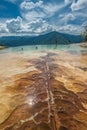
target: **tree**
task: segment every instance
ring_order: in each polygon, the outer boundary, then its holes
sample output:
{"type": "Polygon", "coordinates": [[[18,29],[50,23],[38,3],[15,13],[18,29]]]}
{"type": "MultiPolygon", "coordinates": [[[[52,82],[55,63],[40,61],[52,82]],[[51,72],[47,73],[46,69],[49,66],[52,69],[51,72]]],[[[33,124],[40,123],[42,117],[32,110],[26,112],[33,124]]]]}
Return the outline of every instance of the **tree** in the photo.
{"type": "Polygon", "coordinates": [[[84,25],[84,30],[83,35],[85,39],[86,42],[87,40],[87,24],[85,27],[84,25]]]}

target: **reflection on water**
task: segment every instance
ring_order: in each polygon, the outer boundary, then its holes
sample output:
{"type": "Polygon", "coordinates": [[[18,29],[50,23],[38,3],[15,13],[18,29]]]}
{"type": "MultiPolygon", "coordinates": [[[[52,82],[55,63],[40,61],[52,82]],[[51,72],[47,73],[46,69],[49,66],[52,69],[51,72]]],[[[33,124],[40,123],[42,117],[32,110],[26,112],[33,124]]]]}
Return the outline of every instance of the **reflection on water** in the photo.
{"type": "Polygon", "coordinates": [[[31,98],[29,98],[28,103],[31,107],[34,103],[33,99],[31,98]]]}

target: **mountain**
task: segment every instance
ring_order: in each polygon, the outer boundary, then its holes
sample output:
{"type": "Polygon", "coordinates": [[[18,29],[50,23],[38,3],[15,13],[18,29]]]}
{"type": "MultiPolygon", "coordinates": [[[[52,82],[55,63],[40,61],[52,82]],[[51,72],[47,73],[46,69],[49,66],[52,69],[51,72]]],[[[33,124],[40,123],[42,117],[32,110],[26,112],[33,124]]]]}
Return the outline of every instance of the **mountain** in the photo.
{"type": "Polygon", "coordinates": [[[40,45],[49,44],[68,44],[75,43],[79,43],[85,40],[84,39],[83,37],[79,35],[75,35],[65,34],[57,32],[53,31],[55,32],[50,32],[50,33],[38,36],[31,37],[27,36],[8,36],[0,37],[0,43],[5,46],[12,47],[16,46],[29,45],[37,45],[42,44],[40,45]]]}

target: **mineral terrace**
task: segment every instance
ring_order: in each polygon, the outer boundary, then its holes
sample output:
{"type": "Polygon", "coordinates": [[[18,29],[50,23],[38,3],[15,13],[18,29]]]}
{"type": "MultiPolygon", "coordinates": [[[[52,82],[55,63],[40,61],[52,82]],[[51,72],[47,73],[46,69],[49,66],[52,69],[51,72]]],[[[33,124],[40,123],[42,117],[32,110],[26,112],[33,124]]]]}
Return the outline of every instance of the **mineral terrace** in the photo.
{"type": "Polygon", "coordinates": [[[78,54],[74,52],[60,51],[54,50],[56,51],[38,51],[30,53],[26,52],[20,53],[14,53],[0,54],[0,130],[87,130],[87,54],[86,52],[82,52],[78,54]]]}

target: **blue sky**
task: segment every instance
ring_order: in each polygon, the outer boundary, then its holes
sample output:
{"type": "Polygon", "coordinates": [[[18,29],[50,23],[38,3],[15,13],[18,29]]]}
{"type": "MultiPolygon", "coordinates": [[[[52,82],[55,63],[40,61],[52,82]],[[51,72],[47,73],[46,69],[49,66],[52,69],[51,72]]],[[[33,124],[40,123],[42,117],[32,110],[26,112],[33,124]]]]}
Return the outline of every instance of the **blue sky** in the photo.
{"type": "Polygon", "coordinates": [[[66,33],[75,34],[79,34],[82,32],[83,28],[83,26],[87,24],[87,0],[0,0],[0,35],[38,35],[46,33],[53,31],[57,31],[66,33]]]}

